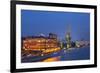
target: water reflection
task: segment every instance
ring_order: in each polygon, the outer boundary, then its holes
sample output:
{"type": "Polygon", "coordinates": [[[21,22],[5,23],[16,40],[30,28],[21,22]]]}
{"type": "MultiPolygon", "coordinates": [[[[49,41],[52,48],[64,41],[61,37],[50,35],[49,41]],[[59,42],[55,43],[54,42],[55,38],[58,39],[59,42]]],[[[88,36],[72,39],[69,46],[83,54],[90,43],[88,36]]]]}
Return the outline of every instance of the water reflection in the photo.
{"type": "Polygon", "coordinates": [[[53,53],[48,55],[43,56],[39,56],[33,57],[35,56],[30,56],[23,58],[22,57],[22,61],[21,59],[22,63],[31,62],[47,62],[60,61],[74,60],[85,60],[90,59],[90,47],[85,47],[81,48],[73,48],[69,50],[63,49],[58,52],[53,53]]]}
{"type": "Polygon", "coordinates": [[[60,61],[60,56],[56,57],[54,57],[48,58],[42,61],[43,62],[51,62],[56,61],[60,61]]]}

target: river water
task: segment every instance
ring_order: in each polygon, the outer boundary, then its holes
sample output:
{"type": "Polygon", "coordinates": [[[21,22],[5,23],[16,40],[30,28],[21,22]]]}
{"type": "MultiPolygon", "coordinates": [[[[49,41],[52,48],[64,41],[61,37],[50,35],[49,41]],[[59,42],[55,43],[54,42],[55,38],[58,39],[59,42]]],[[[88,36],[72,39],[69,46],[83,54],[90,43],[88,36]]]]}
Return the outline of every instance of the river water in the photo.
{"type": "Polygon", "coordinates": [[[22,58],[22,63],[33,62],[48,62],[59,61],[63,61],[76,60],[86,60],[90,59],[90,47],[84,47],[80,48],[72,48],[69,50],[63,49],[58,52],[57,52],[44,56],[40,57],[42,56],[36,57],[31,56],[23,59],[22,58]]]}
{"type": "Polygon", "coordinates": [[[58,53],[60,58],[59,60],[63,61],[66,60],[64,61],[69,60],[85,60],[90,59],[90,48],[89,47],[85,47],[83,48],[75,48],[71,50],[62,50],[58,53]]]}

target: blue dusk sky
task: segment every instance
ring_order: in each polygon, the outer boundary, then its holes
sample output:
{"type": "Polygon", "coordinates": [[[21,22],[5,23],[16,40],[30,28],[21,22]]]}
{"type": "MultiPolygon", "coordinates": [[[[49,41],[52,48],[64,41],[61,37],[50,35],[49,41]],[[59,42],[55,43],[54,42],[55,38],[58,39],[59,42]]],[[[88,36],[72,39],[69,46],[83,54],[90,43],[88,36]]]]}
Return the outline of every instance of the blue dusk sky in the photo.
{"type": "Polygon", "coordinates": [[[84,39],[85,40],[90,40],[90,15],[89,13],[69,12],[64,12],[48,11],[44,11],[28,10],[21,10],[21,35],[22,37],[31,36],[35,36],[33,35],[37,36],[42,33],[43,34],[47,36],[48,36],[49,33],[53,33],[57,34],[57,35],[60,40],[65,39],[66,33],[68,32],[68,28],[70,28],[71,36],[71,37],[73,41],[78,40],[84,39]]]}

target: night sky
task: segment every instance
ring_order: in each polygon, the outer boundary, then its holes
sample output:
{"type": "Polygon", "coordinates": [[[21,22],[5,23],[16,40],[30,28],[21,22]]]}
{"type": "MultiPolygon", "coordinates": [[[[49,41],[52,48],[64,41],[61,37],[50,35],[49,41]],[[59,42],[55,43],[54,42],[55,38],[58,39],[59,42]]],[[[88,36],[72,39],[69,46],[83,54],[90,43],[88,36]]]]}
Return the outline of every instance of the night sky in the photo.
{"type": "Polygon", "coordinates": [[[90,40],[90,14],[88,13],[71,12],[64,12],[48,11],[44,11],[28,10],[21,10],[21,36],[23,37],[28,36],[32,36],[36,35],[37,36],[41,34],[41,33],[47,36],[48,36],[49,33],[53,33],[57,34],[57,35],[60,40],[65,39],[65,36],[68,31],[68,26],[70,29],[71,33],[71,37],[73,41],[78,40],[84,39],[85,40],[90,40]]]}

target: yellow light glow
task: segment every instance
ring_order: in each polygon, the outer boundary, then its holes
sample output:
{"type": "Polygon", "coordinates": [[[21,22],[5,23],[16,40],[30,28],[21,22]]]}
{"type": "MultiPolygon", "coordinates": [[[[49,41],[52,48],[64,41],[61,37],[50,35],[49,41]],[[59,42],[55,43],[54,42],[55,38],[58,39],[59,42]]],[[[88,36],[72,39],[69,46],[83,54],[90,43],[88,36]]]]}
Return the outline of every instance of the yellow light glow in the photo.
{"type": "Polygon", "coordinates": [[[54,58],[49,58],[42,61],[44,62],[48,62],[59,61],[60,59],[60,57],[52,57],[54,58]]]}

